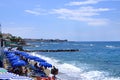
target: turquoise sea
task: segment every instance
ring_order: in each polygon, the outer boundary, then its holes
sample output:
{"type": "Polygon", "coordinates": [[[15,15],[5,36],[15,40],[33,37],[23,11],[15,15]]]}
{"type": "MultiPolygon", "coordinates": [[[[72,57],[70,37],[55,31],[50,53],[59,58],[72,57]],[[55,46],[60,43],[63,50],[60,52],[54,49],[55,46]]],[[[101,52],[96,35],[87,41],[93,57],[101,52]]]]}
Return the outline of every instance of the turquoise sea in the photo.
{"type": "Polygon", "coordinates": [[[24,49],[33,50],[41,50],[48,49],[52,50],[61,49],[78,49],[81,51],[77,52],[32,52],[31,54],[38,56],[46,60],[53,65],[55,65],[59,70],[59,75],[56,76],[62,80],[120,80],[120,42],[84,42],[76,42],[72,41],[70,42],[27,42],[33,46],[28,46],[24,47],[24,49]]]}

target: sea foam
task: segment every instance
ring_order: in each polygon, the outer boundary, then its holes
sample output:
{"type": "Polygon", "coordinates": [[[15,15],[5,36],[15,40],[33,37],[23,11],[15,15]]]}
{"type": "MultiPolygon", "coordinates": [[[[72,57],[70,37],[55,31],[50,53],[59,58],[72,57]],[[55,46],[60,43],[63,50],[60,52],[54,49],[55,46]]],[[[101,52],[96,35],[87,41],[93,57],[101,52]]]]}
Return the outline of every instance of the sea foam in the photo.
{"type": "Polygon", "coordinates": [[[55,66],[59,69],[59,74],[56,76],[60,79],[57,80],[120,80],[120,77],[116,78],[117,77],[111,77],[110,78],[109,73],[103,71],[91,70],[87,70],[87,71],[82,68],[78,67],[77,67],[74,65],[67,63],[62,63],[58,62],[61,60],[58,60],[48,57],[38,54],[33,52],[32,54],[31,52],[32,55],[37,56],[41,58],[46,60],[48,62],[55,66]]]}

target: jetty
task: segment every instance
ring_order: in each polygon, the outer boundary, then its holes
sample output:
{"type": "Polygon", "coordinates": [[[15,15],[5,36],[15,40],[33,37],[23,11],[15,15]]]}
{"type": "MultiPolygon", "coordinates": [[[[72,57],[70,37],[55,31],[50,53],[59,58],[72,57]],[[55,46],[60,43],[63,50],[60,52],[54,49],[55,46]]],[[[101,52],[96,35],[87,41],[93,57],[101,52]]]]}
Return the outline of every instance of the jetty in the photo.
{"type": "Polygon", "coordinates": [[[23,50],[26,52],[78,52],[80,50],[78,49],[58,49],[54,50],[23,50]]]}

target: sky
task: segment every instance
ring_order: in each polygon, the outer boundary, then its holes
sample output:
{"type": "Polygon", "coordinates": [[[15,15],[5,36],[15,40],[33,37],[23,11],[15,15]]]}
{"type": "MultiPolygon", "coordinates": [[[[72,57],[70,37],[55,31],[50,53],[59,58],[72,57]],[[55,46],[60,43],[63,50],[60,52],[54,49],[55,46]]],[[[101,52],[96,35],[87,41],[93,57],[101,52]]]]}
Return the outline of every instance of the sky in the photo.
{"type": "Polygon", "coordinates": [[[27,38],[42,39],[40,38],[47,39],[66,39],[70,41],[120,41],[120,0],[0,0],[0,21],[2,32],[3,33],[10,33],[15,36],[19,36],[23,38],[27,38]]]}

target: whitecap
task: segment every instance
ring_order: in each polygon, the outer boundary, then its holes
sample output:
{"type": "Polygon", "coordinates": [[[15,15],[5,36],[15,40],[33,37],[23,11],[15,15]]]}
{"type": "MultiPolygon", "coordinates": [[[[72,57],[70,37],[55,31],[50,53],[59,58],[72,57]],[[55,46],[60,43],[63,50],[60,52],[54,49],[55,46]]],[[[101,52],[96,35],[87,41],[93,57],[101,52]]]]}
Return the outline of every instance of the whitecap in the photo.
{"type": "MultiPolygon", "coordinates": [[[[64,80],[120,80],[120,77],[115,77],[109,76],[109,73],[107,72],[95,70],[88,69],[90,70],[84,70],[87,68],[77,67],[75,65],[67,63],[63,62],[65,63],[60,63],[60,60],[57,60],[53,58],[48,57],[38,54],[37,55],[34,51],[34,53],[32,53],[32,55],[40,57],[44,59],[48,62],[55,66],[59,69],[59,74],[57,76],[59,79],[64,80]]],[[[83,65],[83,67],[90,67],[88,66],[87,66],[83,65]]],[[[82,64],[80,64],[81,65],[82,67],[82,64]]]]}
{"type": "Polygon", "coordinates": [[[92,44],[90,44],[90,46],[95,46],[92,44]]]}
{"type": "Polygon", "coordinates": [[[105,46],[108,48],[115,48],[115,46],[107,45],[105,46]]]}

